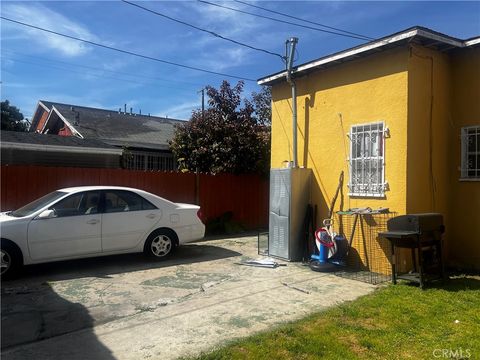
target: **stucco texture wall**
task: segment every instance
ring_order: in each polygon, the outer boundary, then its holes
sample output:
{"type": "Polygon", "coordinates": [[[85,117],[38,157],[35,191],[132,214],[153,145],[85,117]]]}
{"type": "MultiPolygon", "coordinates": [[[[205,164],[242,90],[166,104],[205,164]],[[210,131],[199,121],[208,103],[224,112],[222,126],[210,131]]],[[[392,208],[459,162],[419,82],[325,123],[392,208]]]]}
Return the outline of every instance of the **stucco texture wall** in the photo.
{"type": "Polygon", "coordinates": [[[480,46],[474,48],[460,49],[451,55],[452,83],[452,113],[449,125],[449,137],[450,149],[447,159],[450,184],[449,195],[450,219],[449,223],[450,229],[447,247],[449,255],[450,265],[480,270],[480,181],[460,181],[461,149],[461,128],[468,126],[480,126],[480,46]]]}
{"type": "MultiPolygon", "coordinates": [[[[335,205],[335,211],[358,207],[370,207],[374,209],[385,207],[401,215],[406,212],[407,107],[408,77],[407,70],[409,53],[407,49],[397,49],[387,52],[373,55],[347,63],[297,79],[298,139],[298,165],[312,169],[314,177],[312,182],[311,203],[318,206],[317,224],[328,216],[328,209],[337,188],[341,171],[345,173],[344,184],[335,205]],[[389,186],[384,198],[353,197],[348,195],[350,142],[347,136],[352,125],[364,124],[383,121],[390,131],[390,136],[385,141],[385,178],[389,186]]],[[[291,87],[286,83],[272,87],[272,146],[271,163],[272,168],[284,167],[284,161],[292,161],[292,116],[291,87]]],[[[389,271],[388,259],[376,239],[368,240],[372,244],[374,256],[383,258],[376,261],[384,269],[384,273],[389,271]]],[[[365,239],[358,239],[358,249],[364,265],[368,262],[363,253],[365,239]]],[[[357,235],[362,236],[365,224],[357,227],[357,235]]],[[[342,224],[337,216],[335,227],[337,231],[342,224]]]]}
{"type": "MultiPolygon", "coordinates": [[[[447,54],[412,44],[412,46],[387,51],[313,73],[297,79],[298,135],[298,165],[313,169],[312,203],[319,206],[318,223],[327,216],[330,203],[337,187],[340,171],[345,171],[345,181],[334,211],[357,207],[387,207],[398,214],[432,212],[443,213],[446,227],[445,248],[448,265],[464,268],[480,269],[480,181],[464,181],[460,180],[461,146],[461,127],[480,125],[480,47],[456,50],[447,54]],[[390,131],[390,135],[385,141],[385,177],[389,187],[384,198],[353,197],[348,195],[349,168],[348,163],[350,144],[347,135],[352,125],[369,123],[383,121],[390,131]]],[[[272,88],[272,168],[284,167],[284,161],[292,161],[292,117],[291,88],[286,82],[272,88]]],[[[409,258],[404,257],[400,266],[408,267],[409,258]]]]}
{"type": "Polygon", "coordinates": [[[446,253],[448,253],[449,234],[451,234],[451,221],[449,211],[450,167],[447,160],[451,146],[449,137],[451,116],[451,76],[450,57],[446,54],[416,46],[410,48],[408,86],[409,90],[408,103],[407,178],[407,213],[413,214],[418,213],[438,212],[443,214],[446,231],[444,236],[446,253]]]}
{"type": "Polygon", "coordinates": [[[411,49],[408,71],[409,97],[407,159],[407,213],[438,212],[443,214],[446,228],[444,239],[446,258],[450,266],[480,269],[480,181],[460,181],[461,147],[461,128],[465,126],[480,125],[480,49],[459,49],[452,53],[447,54],[415,46],[411,49]]]}
{"type": "MultiPolygon", "coordinates": [[[[343,169],[345,175],[345,180],[341,195],[336,204],[335,210],[346,209],[353,207],[388,207],[395,212],[404,213],[406,209],[406,195],[407,99],[408,81],[407,66],[409,53],[405,48],[375,55],[297,79],[298,135],[298,165],[313,169],[314,178],[312,192],[312,203],[319,205],[319,220],[327,216],[329,205],[336,190],[340,173],[343,169]],[[350,146],[347,135],[352,125],[369,123],[383,121],[390,130],[390,137],[386,139],[385,152],[386,166],[385,170],[389,188],[384,198],[365,198],[348,196],[348,188],[349,172],[348,161],[350,146]]],[[[286,83],[272,87],[272,146],[271,163],[272,168],[284,167],[283,161],[292,161],[292,126],[291,87],[286,83]]]]}

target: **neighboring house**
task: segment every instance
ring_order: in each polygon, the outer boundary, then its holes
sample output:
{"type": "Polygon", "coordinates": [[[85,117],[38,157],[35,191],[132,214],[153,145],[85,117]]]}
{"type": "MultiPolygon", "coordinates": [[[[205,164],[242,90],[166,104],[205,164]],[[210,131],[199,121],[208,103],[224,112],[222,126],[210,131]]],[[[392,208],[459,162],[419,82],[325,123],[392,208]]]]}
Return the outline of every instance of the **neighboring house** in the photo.
{"type": "Polygon", "coordinates": [[[26,132],[2,131],[0,135],[1,165],[34,165],[76,167],[119,168],[121,163],[122,149],[106,144],[98,140],[92,139],[83,139],[76,137],[70,137],[26,132]]]}
{"type": "Polygon", "coordinates": [[[120,148],[124,150],[123,164],[124,168],[139,170],[177,170],[176,162],[169,148],[168,142],[173,136],[175,125],[184,121],[146,115],[136,114],[132,112],[107,110],[45,101],[40,100],[33,116],[30,131],[45,134],[52,134],[64,136],[73,136],[86,139],[99,140],[107,144],[120,148]]]}
{"type": "MultiPolygon", "coordinates": [[[[327,208],[337,187],[339,174],[343,169],[348,186],[337,206],[343,202],[343,209],[358,207],[386,207],[397,214],[435,212],[443,213],[446,229],[446,257],[449,265],[480,269],[480,37],[467,40],[461,40],[421,27],[414,27],[395,34],[297,66],[293,69],[293,77],[297,87],[298,125],[298,165],[312,169],[314,176],[312,187],[312,203],[319,205],[319,219],[327,217],[327,208]]],[[[259,84],[272,86],[272,143],[271,160],[272,168],[281,168],[284,161],[292,161],[292,108],[291,87],[286,81],[286,70],[258,80],[259,84]]]]}

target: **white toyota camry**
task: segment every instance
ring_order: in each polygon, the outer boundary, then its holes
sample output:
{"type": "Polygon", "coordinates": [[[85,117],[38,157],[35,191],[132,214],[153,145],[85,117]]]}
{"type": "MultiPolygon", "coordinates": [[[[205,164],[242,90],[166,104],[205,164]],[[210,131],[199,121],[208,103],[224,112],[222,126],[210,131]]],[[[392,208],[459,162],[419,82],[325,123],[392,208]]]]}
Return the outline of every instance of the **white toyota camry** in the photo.
{"type": "Polygon", "coordinates": [[[150,193],[136,189],[121,187],[93,186],[84,186],[57,190],[38,199],[15,211],[0,213],[1,247],[1,274],[3,278],[13,275],[24,265],[80,258],[136,252],[143,252],[153,258],[163,258],[170,254],[177,245],[204,238],[205,227],[200,218],[200,207],[195,205],[175,203],[150,193]]]}

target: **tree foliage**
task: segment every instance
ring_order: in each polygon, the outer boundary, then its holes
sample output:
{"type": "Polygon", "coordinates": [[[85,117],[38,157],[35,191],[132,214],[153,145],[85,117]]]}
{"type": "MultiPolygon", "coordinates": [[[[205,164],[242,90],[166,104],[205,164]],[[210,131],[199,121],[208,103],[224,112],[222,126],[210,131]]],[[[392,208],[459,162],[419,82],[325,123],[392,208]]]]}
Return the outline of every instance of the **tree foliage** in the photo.
{"type": "Polygon", "coordinates": [[[23,121],[24,117],[17,107],[10,105],[9,100],[1,101],[1,130],[18,131],[27,131],[28,127],[27,122],[23,121]]]}
{"type": "Polygon", "coordinates": [[[262,86],[260,93],[254,92],[252,94],[252,99],[255,115],[257,122],[264,125],[269,126],[271,125],[271,103],[272,99],[271,92],[271,88],[266,86],[262,86]]]}
{"type": "Polygon", "coordinates": [[[216,173],[226,172],[238,174],[243,173],[264,173],[269,170],[270,152],[270,131],[269,122],[264,118],[265,113],[258,108],[255,101],[242,101],[243,82],[239,82],[233,88],[228,81],[224,81],[218,90],[208,85],[206,92],[208,99],[208,106],[203,113],[199,110],[193,111],[190,121],[176,127],[174,136],[170,143],[171,148],[174,154],[179,161],[183,170],[216,173]]]}

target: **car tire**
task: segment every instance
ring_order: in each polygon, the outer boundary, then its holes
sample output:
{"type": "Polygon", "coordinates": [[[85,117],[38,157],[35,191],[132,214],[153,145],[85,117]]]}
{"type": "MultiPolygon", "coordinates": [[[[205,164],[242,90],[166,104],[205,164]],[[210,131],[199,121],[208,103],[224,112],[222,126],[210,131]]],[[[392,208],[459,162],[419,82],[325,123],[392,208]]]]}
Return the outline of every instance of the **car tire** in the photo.
{"type": "Polygon", "coordinates": [[[0,258],[1,262],[0,271],[0,275],[2,280],[11,279],[17,276],[23,264],[22,255],[20,249],[12,243],[8,241],[1,239],[1,247],[0,258]]]}
{"type": "Polygon", "coordinates": [[[168,257],[175,249],[178,243],[178,239],[174,231],[167,229],[158,229],[150,234],[145,243],[144,249],[144,253],[150,258],[156,259],[160,259],[168,257]]]}

